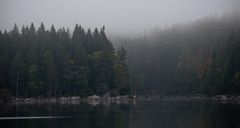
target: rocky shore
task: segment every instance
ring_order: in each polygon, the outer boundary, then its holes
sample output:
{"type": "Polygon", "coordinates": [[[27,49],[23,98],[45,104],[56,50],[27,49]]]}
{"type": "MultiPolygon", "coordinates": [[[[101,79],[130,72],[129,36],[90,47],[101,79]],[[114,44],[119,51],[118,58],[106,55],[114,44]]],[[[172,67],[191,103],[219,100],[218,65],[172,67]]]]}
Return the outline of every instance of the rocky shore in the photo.
{"type": "Polygon", "coordinates": [[[211,98],[212,100],[221,101],[231,102],[238,103],[240,104],[240,95],[217,95],[211,98]]]}
{"type": "Polygon", "coordinates": [[[163,100],[203,100],[214,101],[218,102],[231,103],[235,103],[240,104],[240,95],[217,95],[213,96],[146,96],[138,97],[139,100],[153,100],[157,99],[158,101],[158,99],[163,100]]]}
{"type": "Polygon", "coordinates": [[[117,96],[113,97],[107,96],[103,96],[91,95],[93,96],[85,97],[74,96],[66,97],[59,97],[55,98],[55,97],[50,98],[42,97],[32,98],[34,97],[28,98],[23,98],[25,97],[19,98],[12,97],[10,100],[10,102],[15,103],[52,103],[71,104],[77,104],[81,102],[82,101],[86,101],[91,104],[97,104],[105,102],[111,103],[112,102],[128,102],[138,100],[182,100],[201,100],[220,101],[232,103],[236,103],[240,104],[240,95],[217,95],[212,97],[202,96],[159,96],[140,96],[137,98],[128,95],[122,96],[117,96]]]}
{"type": "Polygon", "coordinates": [[[127,95],[123,96],[109,97],[111,96],[103,96],[103,97],[95,95],[91,95],[93,96],[85,97],[82,98],[78,96],[63,97],[53,98],[55,97],[49,98],[39,98],[41,97],[34,98],[36,97],[27,98],[21,97],[23,98],[18,98],[12,97],[10,101],[10,102],[15,103],[53,103],[70,104],[76,104],[81,102],[82,101],[86,101],[90,103],[94,103],[109,102],[126,102],[136,100],[131,96],[127,95]]]}

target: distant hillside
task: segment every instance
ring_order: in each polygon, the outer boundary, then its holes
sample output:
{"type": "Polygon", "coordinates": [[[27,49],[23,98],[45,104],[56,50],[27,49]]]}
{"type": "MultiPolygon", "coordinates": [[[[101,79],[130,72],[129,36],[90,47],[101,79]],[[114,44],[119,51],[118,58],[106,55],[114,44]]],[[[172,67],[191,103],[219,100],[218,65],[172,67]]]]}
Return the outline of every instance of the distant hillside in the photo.
{"type": "Polygon", "coordinates": [[[234,13],[232,14],[219,17],[207,17],[191,23],[176,25],[164,30],[154,31],[150,35],[139,37],[135,39],[120,39],[115,42],[118,45],[122,45],[128,50],[127,60],[131,74],[131,78],[132,84],[137,83],[138,92],[144,94],[176,95],[193,95],[200,94],[205,95],[228,94],[240,94],[240,13],[234,13]]]}

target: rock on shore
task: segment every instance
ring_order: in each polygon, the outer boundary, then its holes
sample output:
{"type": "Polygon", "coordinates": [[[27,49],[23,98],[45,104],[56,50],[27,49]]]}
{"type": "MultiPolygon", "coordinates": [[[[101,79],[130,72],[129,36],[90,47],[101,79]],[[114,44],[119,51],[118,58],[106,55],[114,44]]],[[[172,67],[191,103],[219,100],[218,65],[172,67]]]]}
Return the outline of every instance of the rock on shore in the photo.
{"type": "Polygon", "coordinates": [[[231,102],[240,103],[240,96],[238,95],[217,95],[213,97],[212,96],[212,100],[223,101],[227,101],[231,102]]]}
{"type": "Polygon", "coordinates": [[[90,96],[86,99],[89,100],[101,100],[102,98],[101,97],[96,95],[91,95],[93,96],[90,96]]]}
{"type": "Polygon", "coordinates": [[[226,95],[217,95],[211,98],[214,100],[219,100],[224,101],[229,100],[226,95]]]}

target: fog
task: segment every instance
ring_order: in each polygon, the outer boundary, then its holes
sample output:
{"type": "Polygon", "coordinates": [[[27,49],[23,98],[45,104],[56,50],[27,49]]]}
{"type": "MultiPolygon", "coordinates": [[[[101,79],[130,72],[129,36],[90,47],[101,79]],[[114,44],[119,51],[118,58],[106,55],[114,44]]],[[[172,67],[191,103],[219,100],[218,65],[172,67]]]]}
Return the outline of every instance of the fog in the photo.
{"type": "Polygon", "coordinates": [[[163,27],[178,23],[193,21],[202,17],[212,15],[220,15],[224,13],[237,10],[240,4],[239,0],[117,0],[48,0],[0,0],[0,29],[2,30],[6,29],[8,30],[12,29],[14,23],[20,26],[29,24],[33,21],[37,27],[42,21],[48,29],[52,23],[57,27],[69,27],[71,31],[77,22],[79,24],[86,28],[90,27],[90,28],[106,26],[106,31],[108,35],[132,35],[144,32],[146,30],[158,27],[165,28],[163,27]]]}

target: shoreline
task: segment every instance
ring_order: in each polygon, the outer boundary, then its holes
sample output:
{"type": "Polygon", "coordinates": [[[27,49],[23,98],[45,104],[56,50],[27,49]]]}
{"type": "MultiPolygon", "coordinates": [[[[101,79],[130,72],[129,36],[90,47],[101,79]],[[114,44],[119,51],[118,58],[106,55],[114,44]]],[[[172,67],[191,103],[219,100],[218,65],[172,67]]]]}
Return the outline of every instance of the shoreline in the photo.
{"type": "Polygon", "coordinates": [[[103,102],[128,102],[137,100],[128,95],[123,96],[109,97],[102,97],[95,95],[91,95],[93,96],[85,97],[74,96],[58,97],[24,97],[19,98],[13,97],[7,101],[4,102],[4,101],[0,99],[0,103],[18,103],[22,104],[27,103],[25,104],[38,103],[52,103],[69,104],[77,104],[83,101],[86,101],[90,103],[96,104],[103,102]]]}
{"type": "Polygon", "coordinates": [[[64,97],[40,97],[42,98],[36,97],[32,97],[24,98],[26,97],[17,98],[13,97],[9,100],[4,102],[1,98],[0,101],[0,103],[8,103],[6,102],[15,103],[19,103],[24,104],[24,103],[28,104],[35,103],[51,103],[70,104],[76,104],[84,101],[95,104],[104,103],[114,103],[116,102],[121,103],[149,100],[202,100],[217,101],[229,103],[235,103],[240,104],[240,95],[216,95],[211,97],[209,96],[140,96],[136,98],[135,98],[132,96],[127,95],[123,96],[109,97],[102,97],[95,95],[91,95],[93,96],[85,97],[74,96],[64,97]]]}

